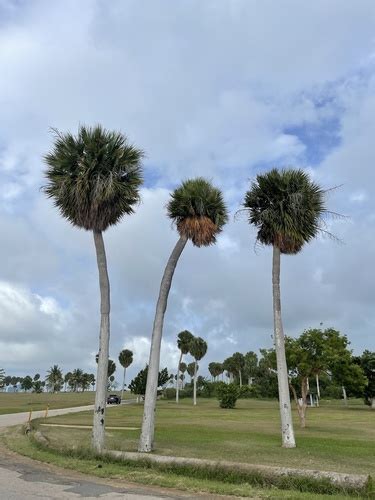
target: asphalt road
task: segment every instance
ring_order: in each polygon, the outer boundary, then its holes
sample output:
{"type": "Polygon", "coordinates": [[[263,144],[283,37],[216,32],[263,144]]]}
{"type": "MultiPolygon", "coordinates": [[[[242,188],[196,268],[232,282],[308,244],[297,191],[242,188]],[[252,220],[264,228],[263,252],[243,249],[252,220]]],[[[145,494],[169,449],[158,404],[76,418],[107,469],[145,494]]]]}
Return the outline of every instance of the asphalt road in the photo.
{"type": "MultiPolygon", "coordinates": [[[[88,500],[93,499],[151,500],[174,499],[182,499],[187,500],[220,498],[213,496],[196,494],[192,495],[182,492],[171,492],[156,488],[139,487],[135,485],[129,485],[122,481],[115,481],[103,480],[35,461],[12,452],[0,445],[0,500],[78,499],[83,498],[88,500]]],[[[29,412],[0,415],[0,428],[27,423],[29,416],[29,412]]],[[[48,415],[53,416],[83,411],[92,410],[93,405],[79,407],[51,410],[48,415]]],[[[45,411],[34,411],[32,418],[44,417],[45,411]]]]}

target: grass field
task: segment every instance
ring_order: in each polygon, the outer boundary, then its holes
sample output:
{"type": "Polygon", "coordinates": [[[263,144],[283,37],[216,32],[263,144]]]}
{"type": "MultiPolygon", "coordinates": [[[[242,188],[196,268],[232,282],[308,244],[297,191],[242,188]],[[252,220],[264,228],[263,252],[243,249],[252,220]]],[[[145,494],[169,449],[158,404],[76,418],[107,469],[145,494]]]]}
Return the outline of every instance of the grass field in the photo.
{"type": "MultiPolygon", "coordinates": [[[[44,410],[48,405],[50,409],[64,408],[89,405],[94,403],[95,393],[90,391],[76,393],[72,392],[60,393],[43,393],[39,394],[33,393],[6,393],[0,392],[0,415],[11,413],[26,412],[30,410],[44,410]]],[[[125,396],[128,398],[133,397],[130,393],[125,396]]]]}
{"type": "MultiPolygon", "coordinates": [[[[325,404],[318,408],[308,409],[307,429],[300,429],[296,418],[295,422],[297,449],[287,450],[280,448],[279,414],[277,401],[239,400],[237,409],[231,410],[220,409],[216,400],[200,399],[197,407],[193,407],[190,400],[182,400],[179,406],[172,401],[158,401],[155,443],[155,453],[166,455],[227,460],[247,463],[273,465],[368,474],[375,475],[375,413],[363,404],[345,407],[340,404],[325,404]]],[[[107,430],[107,448],[136,451],[143,407],[135,404],[111,409],[107,415],[107,426],[122,427],[135,427],[139,430],[107,430]]],[[[90,429],[47,427],[42,426],[43,432],[54,447],[65,446],[89,446],[90,436],[90,429]]],[[[48,423],[82,425],[91,425],[92,419],[91,411],[82,413],[60,416],[48,419],[48,423]]]]}

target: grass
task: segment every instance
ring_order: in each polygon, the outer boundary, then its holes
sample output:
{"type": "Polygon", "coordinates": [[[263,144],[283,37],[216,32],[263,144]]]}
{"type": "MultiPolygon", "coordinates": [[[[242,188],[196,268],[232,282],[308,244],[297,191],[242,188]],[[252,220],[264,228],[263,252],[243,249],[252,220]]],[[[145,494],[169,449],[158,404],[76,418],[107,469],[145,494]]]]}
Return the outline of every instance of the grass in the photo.
{"type": "MultiPolygon", "coordinates": [[[[364,474],[375,476],[375,413],[358,401],[354,401],[348,407],[336,402],[325,402],[318,408],[308,409],[307,429],[300,429],[296,418],[295,423],[297,449],[281,449],[280,440],[278,403],[274,401],[240,400],[234,410],[219,409],[216,399],[199,399],[198,406],[193,407],[190,400],[185,399],[177,406],[174,401],[158,401],[155,441],[155,452],[164,455],[214,459],[248,463],[364,474]]],[[[344,492],[338,494],[327,484],[307,480],[281,483],[276,482],[279,488],[259,488],[259,485],[270,485],[260,477],[247,478],[234,468],[228,477],[219,470],[189,470],[185,467],[164,467],[141,464],[127,463],[99,459],[102,467],[98,469],[98,460],[89,453],[91,429],[49,427],[39,427],[50,443],[48,449],[43,449],[21,434],[7,436],[8,446],[31,457],[102,477],[121,478],[131,481],[189,490],[261,498],[329,498],[320,492],[330,493],[330,498],[343,498],[344,492]],[[301,491],[285,490],[293,487],[301,491]],[[305,493],[306,488],[315,493],[305,493]]],[[[139,430],[107,430],[107,447],[119,450],[136,451],[139,437],[143,406],[135,404],[119,407],[112,407],[107,414],[107,426],[120,427],[135,427],[139,430]]],[[[48,418],[48,423],[71,425],[92,425],[92,411],[48,418]]],[[[37,428],[46,421],[41,419],[35,422],[37,428]]]]}
{"type": "Polygon", "coordinates": [[[77,453],[61,453],[53,449],[45,449],[20,432],[19,428],[13,428],[5,432],[2,437],[6,445],[11,449],[33,459],[103,478],[120,479],[129,482],[173,488],[195,492],[204,492],[219,495],[229,495],[261,499],[320,500],[339,500],[348,497],[343,493],[322,494],[305,492],[288,489],[279,489],[274,487],[264,488],[253,486],[234,474],[230,477],[213,478],[203,470],[199,474],[196,469],[189,475],[180,470],[165,470],[155,467],[146,467],[129,463],[123,463],[96,458],[85,452],[77,453]]]}
{"type": "MultiPolygon", "coordinates": [[[[365,405],[342,406],[327,404],[308,410],[308,427],[301,430],[295,420],[297,449],[288,450],[281,448],[280,441],[278,403],[273,401],[240,400],[235,410],[225,410],[219,408],[216,400],[201,399],[196,407],[191,406],[191,400],[182,400],[178,406],[172,401],[158,401],[155,441],[155,452],[164,455],[227,460],[229,461],[332,471],[375,475],[375,414],[365,405]]],[[[52,427],[43,427],[43,432],[50,441],[52,446],[58,447],[62,442],[69,446],[89,447],[90,430],[52,427]]],[[[142,405],[131,405],[123,407],[113,407],[107,414],[107,426],[141,427],[142,405]]],[[[109,430],[107,434],[107,448],[136,452],[140,430],[109,430]]],[[[60,416],[48,419],[48,423],[90,425],[92,421],[91,411],[60,416]]]]}
{"type": "MultiPolygon", "coordinates": [[[[54,393],[42,393],[38,394],[34,393],[8,393],[0,392],[0,415],[12,413],[27,412],[31,409],[35,411],[38,410],[45,410],[48,404],[50,409],[55,409],[72,407],[89,405],[94,403],[95,393],[91,391],[87,391],[78,393],[70,392],[52,394],[54,393]]],[[[135,396],[127,394],[127,398],[135,396]]]]}

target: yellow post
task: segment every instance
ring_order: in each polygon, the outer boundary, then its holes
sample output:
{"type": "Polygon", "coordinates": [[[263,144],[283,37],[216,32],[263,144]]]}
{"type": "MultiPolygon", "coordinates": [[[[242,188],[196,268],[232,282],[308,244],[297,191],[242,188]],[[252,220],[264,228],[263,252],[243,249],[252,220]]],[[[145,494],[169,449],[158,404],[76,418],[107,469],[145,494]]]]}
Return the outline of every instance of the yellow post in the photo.
{"type": "Polygon", "coordinates": [[[47,405],[45,412],[44,418],[47,418],[48,415],[49,405],[47,405]]]}

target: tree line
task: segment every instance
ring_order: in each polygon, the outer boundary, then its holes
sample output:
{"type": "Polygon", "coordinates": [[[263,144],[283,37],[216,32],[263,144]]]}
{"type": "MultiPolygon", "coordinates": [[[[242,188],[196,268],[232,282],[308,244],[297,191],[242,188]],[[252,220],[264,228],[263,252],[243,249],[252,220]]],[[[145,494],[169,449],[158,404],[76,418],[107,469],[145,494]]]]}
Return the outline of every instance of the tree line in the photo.
{"type": "MultiPolygon", "coordinates": [[[[133,214],[140,199],[139,190],[143,181],[142,160],[145,152],[130,143],[122,133],[105,129],[99,125],[92,127],[80,126],[77,135],[56,131],[52,150],[44,157],[47,167],[45,174],[47,181],[43,189],[47,197],[51,198],[63,217],[75,226],[92,232],[96,251],[100,294],[100,318],[98,363],[92,446],[98,452],[103,452],[105,441],[105,419],[110,330],[110,288],[103,232],[120,222],[122,218],[133,214]]],[[[276,369],[280,410],[281,438],[283,447],[292,448],[296,446],[291,412],[289,378],[281,309],[280,271],[281,255],[295,255],[319,234],[329,234],[324,220],[332,214],[326,207],[326,190],[311,179],[308,173],[300,169],[276,169],[257,175],[246,192],[242,204],[242,209],[246,214],[249,222],[257,231],[256,242],[273,248],[272,265],[273,313],[276,369]]],[[[153,448],[156,403],[160,362],[160,349],[167,303],[175,270],[184,249],[189,241],[197,248],[214,244],[228,220],[228,211],[222,192],[208,180],[199,177],[183,181],[171,194],[167,207],[167,215],[177,229],[178,238],[165,267],[160,286],[152,331],[141,434],[138,448],[140,452],[150,452],[153,448]]]]}

